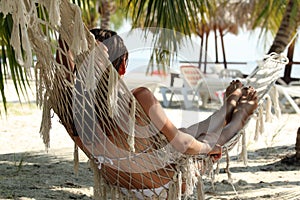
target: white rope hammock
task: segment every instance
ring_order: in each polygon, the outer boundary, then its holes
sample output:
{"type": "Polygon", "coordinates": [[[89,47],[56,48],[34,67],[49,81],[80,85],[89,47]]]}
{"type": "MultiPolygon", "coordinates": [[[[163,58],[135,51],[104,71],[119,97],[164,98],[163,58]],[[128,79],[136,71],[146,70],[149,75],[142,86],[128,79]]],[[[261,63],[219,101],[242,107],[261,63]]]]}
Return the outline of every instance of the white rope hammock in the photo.
{"type": "MultiPolygon", "coordinates": [[[[79,8],[67,0],[1,0],[0,5],[0,12],[13,15],[14,29],[11,37],[12,45],[15,50],[17,60],[28,70],[31,66],[33,51],[37,57],[37,63],[35,67],[35,72],[37,83],[37,103],[43,107],[43,120],[41,126],[41,134],[45,144],[49,148],[51,121],[50,110],[52,109],[58,116],[69,134],[75,142],[97,166],[100,176],[95,175],[98,186],[95,190],[105,199],[109,197],[113,199],[132,198],[145,198],[150,193],[154,198],[163,199],[167,195],[169,199],[180,199],[183,195],[191,197],[197,192],[198,199],[203,198],[203,191],[200,171],[207,167],[203,163],[208,163],[206,155],[192,156],[184,155],[176,151],[149,119],[126,86],[108,60],[101,47],[95,43],[94,38],[83,24],[79,8]],[[76,65],[77,71],[76,76],[69,68],[54,58],[58,55],[64,55],[73,61],[76,65]],[[69,57],[66,48],[61,48],[57,43],[59,35],[66,43],[75,57],[69,57]],[[186,185],[185,194],[181,190],[183,181],[186,185]],[[150,190],[142,190],[146,187],[150,190]],[[156,188],[162,188],[161,192],[156,188]],[[23,51],[25,56],[21,56],[23,51]]],[[[271,54],[263,62],[247,79],[247,85],[251,85],[258,90],[260,105],[273,84],[279,78],[279,72],[288,60],[284,57],[276,54],[271,54]]],[[[231,149],[239,139],[241,134],[239,132],[224,148],[231,149]]],[[[263,115],[261,110],[258,115],[263,115]]]]}

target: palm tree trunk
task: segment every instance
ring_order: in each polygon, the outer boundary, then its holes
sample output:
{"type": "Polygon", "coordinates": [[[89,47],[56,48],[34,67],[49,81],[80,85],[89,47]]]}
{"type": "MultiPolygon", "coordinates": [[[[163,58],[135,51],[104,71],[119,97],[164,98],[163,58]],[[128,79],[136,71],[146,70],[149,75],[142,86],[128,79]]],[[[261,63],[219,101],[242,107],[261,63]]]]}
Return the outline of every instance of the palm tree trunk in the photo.
{"type": "Polygon", "coordinates": [[[288,4],[287,5],[286,11],[281,22],[281,24],[273,42],[273,43],[268,53],[276,52],[277,53],[282,53],[285,49],[289,43],[292,37],[293,33],[297,32],[296,31],[297,25],[296,20],[298,20],[297,17],[292,17],[292,15],[294,11],[298,13],[296,16],[299,16],[299,9],[298,9],[294,7],[298,7],[298,3],[296,1],[298,0],[290,0],[288,4]]]}
{"type": "Polygon", "coordinates": [[[204,73],[206,73],[207,65],[208,50],[208,41],[209,33],[211,32],[207,31],[206,30],[206,34],[205,49],[205,54],[204,69],[204,73]]]}
{"type": "Polygon", "coordinates": [[[203,34],[201,35],[200,36],[201,39],[200,48],[199,62],[198,65],[199,69],[201,69],[202,59],[203,54],[202,56],[203,50],[204,38],[204,34],[203,34]]]}
{"type": "Polygon", "coordinates": [[[102,0],[102,5],[101,10],[102,8],[101,17],[101,28],[104,29],[109,29],[110,20],[111,10],[111,1],[109,0],[102,0]]]}
{"type": "Polygon", "coordinates": [[[297,40],[294,40],[288,48],[288,51],[287,56],[289,60],[289,62],[285,67],[283,80],[287,83],[289,83],[291,81],[291,77],[292,65],[294,52],[295,46],[295,41],[297,40]]]}
{"type": "Polygon", "coordinates": [[[225,51],[224,38],[223,30],[220,28],[219,30],[220,34],[222,49],[224,64],[224,68],[227,69],[227,63],[225,51]]]}
{"type": "Polygon", "coordinates": [[[296,145],[295,144],[296,156],[295,155],[296,159],[296,160],[300,161],[300,127],[299,127],[297,132],[296,145]]]}
{"type": "Polygon", "coordinates": [[[216,63],[219,63],[218,55],[218,51],[217,36],[217,32],[216,27],[214,27],[214,31],[215,41],[215,49],[216,63]]]}

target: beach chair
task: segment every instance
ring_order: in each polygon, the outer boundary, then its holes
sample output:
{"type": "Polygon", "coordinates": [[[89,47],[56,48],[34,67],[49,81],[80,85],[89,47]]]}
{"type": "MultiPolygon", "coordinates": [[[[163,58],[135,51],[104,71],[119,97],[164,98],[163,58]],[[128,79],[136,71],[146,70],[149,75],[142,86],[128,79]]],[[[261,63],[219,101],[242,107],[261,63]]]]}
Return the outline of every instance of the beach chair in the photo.
{"type": "Polygon", "coordinates": [[[171,107],[174,100],[174,96],[178,97],[177,98],[177,100],[183,100],[183,107],[187,109],[187,108],[191,108],[193,105],[193,101],[190,101],[188,97],[189,95],[193,95],[193,89],[184,86],[182,79],[180,76],[180,74],[176,74],[178,75],[174,78],[173,79],[173,84],[170,84],[170,86],[165,85],[161,85],[159,88],[159,90],[162,96],[162,106],[166,108],[171,107]],[[174,85],[175,78],[176,78],[176,82],[181,82],[178,84],[174,85]]]}
{"type": "Polygon", "coordinates": [[[213,76],[207,76],[201,72],[201,71],[197,66],[191,65],[181,65],[180,68],[180,74],[177,74],[182,81],[182,86],[178,87],[179,86],[161,87],[160,90],[163,100],[163,104],[165,107],[169,107],[173,100],[175,94],[179,95],[183,97],[184,108],[189,109],[196,105],[197,108],[200,105],[205,108],[207,107],[209,100],[219,103],[223,104],[223,95],[226,88],[233,79],[229,77],[225,77],[221,78],[217,77],[217,75],[213,76]],[[167,93],[171,93],[168,99],[167,93]],[[196,101],[196,104],[193,103],[196,101]]]}
{"type": "Polygon", "coordinates": [[[179,76],[183,81],[182,87],[172,87],[174,86],[166,87],[161,87],[160,91],[162,94],[164,107],[169,107],[172,102],[174,94],[182,95],[185,108],[190,108],[194,106],[195,99],[197,101],[196,105],[200,105],[205,108],[207,107],[209,100],[216,102],[223,103],[224,92],[229,83],[233,80],[239,79],[243,83],[245,80],[243,75],[240,70],[232,69],[223,69],[218,72],[218,74],[207,75],[202,73],[202,72],[197,66],[191,65],[184,65],[180,67],[180,72],[179,76]],[[170,97],[168,99],[167,93],[170,93],[170,97]],[[192,96],[192,98],[189,97],[192,96]]]}
{"type": "Polygon", "coordinates": [[[229,78],[222,78],[205,76],[198,67],[191,65],[184,65],[180,67],[181,75],[181,76],[184,81],[183,93],[184,95],[188,93],[189,89],[193,90],[193,95],[192,100],[193,102],[196,96],[200,101],[201,99],[202,105],[203,107],[207,107],[207,102],[208,104],[209,99],[218,101],[219,103],[223,103],[223,92],[224,92],[226,88],[233,79],[229,78]]]}
{"type": "Polygon", "coordinates": [[[288,84],[282,81],[279,82],[282,84],[276,84],[276,89],[278,90],[280,97],[279,95],[281,105],[281,109],[284,111],[288,111],[291,109],[288,109],[286,103],[290,104],[290,105],[295,113],[300,114],[300,109],[298,105],[295,101],[296,98],[300,98],[300,82],[298,81],[291,82],[288,84]]]}
{"type": "MultiPolygon", "coordinates": [[[[54,0],[50,1],[38,0],[11,0],[14,6],[7,6],[5,12],[10,13],[15,17],[21,12],[24,17],[32,20],[15,21],[13,27],[21,26],[20,30],[23,40],[22,47],[27,50],[24,54],[31,54],[32,49],[37,57],[37,65],[35,66],[37,74],[37,104],[44,107],[40,132],[46,147],[49,147],[51,122],[52,115],[51,110],[58,115],[60,121],[76,144],[74,155],[78,162],[78,157],[77,145],[90,159],[95,178],[94,194],[96,199],[136,199],[138,191],[142,198],[146,197],[149,193],[157,199],[179,199],[183,196],[191,199],[195,198],[203,199],[203,190],[201,172],[205,166],[203,161],[209,158],[205,155],[194,156],[181,154],[175,150],[162,133],[153,125],[123,81],[119,79],[117,73],[107,59],[103,50],[96,43],[94,38],[83,24],[79,8],[67,0],[54,0]],[[76,76],[67,67],[56,61],[53,53],[67,55],[67,50],[57,44],[58,36],[67,43],[74,55],[74,61],[77,67],[76,76]],[[146,188],[144,181],[136,182],[136,174],[142,174],[139,180],[149,179],[147,172],[152,171],[158,173],[161,169],[163,173],[157,174],[160,181],[159,187],[146,188]],[[139,131],[150,130],[155,133],[142,138],[139,131]],[[143,127],[135,127],[135,119],[139,119],[140,123],[147,125],[143,127]],[[186,185],[186,192],[182,194],[181,186],[184,181],[186,185]],[[39,6],[40,12],[34,12],[34,6],[39,6]],[[40,13],[48,13],[49,17],[40,16],[40,13]],[[66,74],[72,76],[70,80],[66,80],[66,74]],[[125,190],[122,186],[127,184],[129,190],[125,190]],[[172,178],[163,174],[173,173],[172,178]],[[151,145],[145,145],[144,140],[151,143],[151,145]],[[113,183],[106,180],[115,178],[113,183]],[[49,34],[44,30],[49,30],[54,34],[49,34]],[[113,143],[117,140],[123,141],[119,143],[113,143]],[[162,184],[168,180],[168,185],[162,184]],[[123,131],[128,134],[119,134],[123,131]],[[30,5],[27,10],[25,5],[30,5]],[[98,123],[101,119],[102,126],[98,123]],[[134,186],[140,184],[138,188],[134,186]],[[52,37],[56,37],[54,41],[52,37]]],[[[281,55],[273,54],[267,57],[263,65],[257,68],[247,80],[248,84],[254,85],[261,101],[278,77],[277,70],[285,64],[281,55]]],[[[241,134],[237,132],[236,137],[223,147],[230,150],[241,134]]],[[[21,44],[13,48],[21,48],[21,44]]]]}
{"type": "Polygon", "coordinates": [[[244,77],[241,71],[236,69],[222,69],[219,73],[219,77],[222,78],[228,78],[239,79],[243,79],[244,77]]]}

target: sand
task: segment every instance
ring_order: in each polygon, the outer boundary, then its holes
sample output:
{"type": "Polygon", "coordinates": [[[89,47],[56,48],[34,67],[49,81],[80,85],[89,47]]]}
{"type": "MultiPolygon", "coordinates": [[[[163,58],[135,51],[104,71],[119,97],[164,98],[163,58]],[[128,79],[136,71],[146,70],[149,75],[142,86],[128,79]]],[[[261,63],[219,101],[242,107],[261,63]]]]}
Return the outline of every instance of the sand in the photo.
{"type": "MultiPolygon", "coordinates": [[[[33,104],[8,103],[9,112],[6,117],[3,113],[0,123],[0,199],[92,199],[93,191],[93,174],[89,167],[86,156],[80,151],[79,176],[74,175],[73,166],[73,143],[54,114],[52,122],[50,149],[46,150],[39,133],[39,127],[41,120],[41,111],[33,104]]],[[[206,199],[300,199],[300,166],[282,163],[281,159],[295,152],[296,133],[299,126],[299,114],[283,114],[280,119],[273,118],[273,123],[265,123],[265,132],[259,137],[258,141],[254,141],[255,120],[251,120],[246,130],[248,151],[248,163],[246,167],[238,155],[240,148],[239,144],[231,153],[231,161],[232,183],[228,182],[227,174],[224,172],[225,158],[222,158],[220,165],[220,173],[216,175],[213,186],[209,177],[204,177],[206,195],[206,199]]],[[[166,109],[167,114],[177,127],[185,126],[206,118],[212,112],[207,110],[189,111],[183,111],[176,109],[166,109]]]]}

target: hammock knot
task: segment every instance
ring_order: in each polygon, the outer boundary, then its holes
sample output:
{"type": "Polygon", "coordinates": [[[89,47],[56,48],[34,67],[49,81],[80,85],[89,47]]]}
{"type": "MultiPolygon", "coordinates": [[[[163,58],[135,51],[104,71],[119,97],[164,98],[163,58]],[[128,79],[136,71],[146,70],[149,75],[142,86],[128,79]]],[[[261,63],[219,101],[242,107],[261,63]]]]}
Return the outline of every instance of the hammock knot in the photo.
{"type": "Polygon", "coordinates": [[[107,163],[111,165],[113,165],[113,161],[111,159],[104,156],[99,156],[95,159],[97,160],[98,168],[99,169],[101,169],[102,165],[103,164],[107,163]]]}

